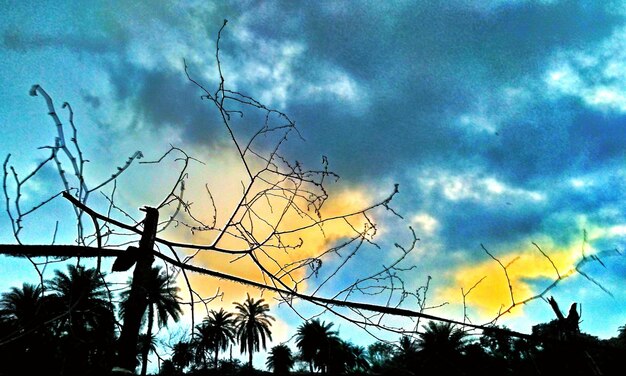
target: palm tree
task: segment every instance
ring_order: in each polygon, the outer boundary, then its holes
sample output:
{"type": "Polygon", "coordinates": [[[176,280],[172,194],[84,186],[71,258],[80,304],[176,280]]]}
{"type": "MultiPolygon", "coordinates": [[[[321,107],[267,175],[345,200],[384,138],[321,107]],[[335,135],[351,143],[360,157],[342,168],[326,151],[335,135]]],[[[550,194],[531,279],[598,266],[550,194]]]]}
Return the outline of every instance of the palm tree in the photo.
{"type": "Polygon", "coordinates": [[[304,323],[297,328],[296,337],[296,345],[300,350],[300,358],[309,364],[309,372],[313,374],[313,361],[317,352],[317,346],[316,331],[314,327],[316,323],[319,324],[319,320],[315,319],[315,320],[304,323]]]}
{"type": "Polygon", "coordinates": [[[423,326],[424,332],[420,333],[417,342],[418,347],[424,352],[435,354],[446,355],[453,354],[459,352],[465,341],[466,333],[452,324],[448,323],[438,323],[434,321],[430,321],[428,324],[423,326]]]}
{"type": "MultiPolygon", "coordinates": [[[[152,331],[154,323],[154,317],[156,313],[159,328],[166,326],[170,316],[175,322],[178,321],[182,312],[178,295],[179,288],[175,286],[174,276],[161,270],[161,267],[156,266],[151,268],[148,285],[142,287],[146,289],[147,303],[147,326],[146,335],[142,338],[147,341],[152,337],[152,331]]],[[[130,289],[126,289],[120,295],[122,300],[120,308],[121,317],[124,317],[129,301],[130,293],[130,289]]],[[[148,356],[150,349],[147,343],[142,348],[142,364],[141,375],[146,376],[148,356]]],[[[132,286],[132,277],[127,285],[132,286]]]]}
{"type": "Polygon", "coordinates": [[[62,339],[65,373],[85,372],[85,367],[94,367],[100,369],[105,369],[110,366],[113,354],[114,330],[115,317],[106,287],[106,283],[99,272],[94,268],[87,269],[83,266],[68,265],[67,274],[57,269],[54,278],[48,282],[48,288],[52,293],[49,298],[52,312],[58,317],[57,326],[58,336],[62,339]]]}
{"type": "Polygon", "coordinates": [[[295,362],[295,360],[293,356],[290,348],[284,344],[279,344],[271,349],[268,357],[266,362],[266,366],[276,374],[285,375],[289,373],[295,362]]]}
{"type": "Polygon", "coordinates": [[[204,353],[209,350],[214,350],[213,366],[216,370],[218,366],[218,358],[219,350],[226,350],[229,344],[235,340],[235,322],[233,313],[224,311],[221,307],[219,311],[211,310],[209,314],[197,328],[195,344],[197,349],[202,356],[203,362],[205,358],[204,353]]]}
{"type": "Polygon", "coordinates": [[[366,351],[364,347],[348,343],[348,348],[351,353],[351,362],[352,360],[351,369],[352,371],[361,372],[368,370],[370,366],[366,358],[366,351]]]}
{"type": "Polygon", "coordinates": [[[329,350],[324,358],[322,365],[322,372],[332,374],[341,374],[353,370],[356,366],[356,356],[353,350],[354,345],[337,337],[333,337],[330,341],[329,350]]]}
{"type": "Polygon", "coordinates": [[[328,357],[329,359],[330,346],[333,340],[337,338],[337,332],[331,330],[333,323],[328,323],[322,322],[318,319],[314,319],[305,323],[298,327],[296,335],[296,344],[300,351],[302,360],[309,362],[309,369],[312,374],[314,362],[324,373],[328,357]]]}
{"type": "Polygon", "coordinates": [[[272,316],[268,315],[269,309],[269,305],[264,303],[264,299],[254,300],[247,293],[247,298],[243,304],[236,302],[233,303],[238,311],[235,318],[236,335],[240,343],[240,349],[242,353],[248,352],[249,358],[249,368],[252,369],[253,351],[260,351],[260,345],[266,350],[266,337],[272,340],[270,327],[272,324],[270,320],[275,320],[272,316]]]}
{"type": "Polygon", "coordinates": [[[380,372],[382,369],[387,367],[393,356],[394,352],[394,346],[389,343],[381,341],[377,341],[367,347],[367,360],[371,367],[374,372],[380,372]]]}
{"type": "Polygon", "coordinates": [[[623,347],[626,348],[626,325],[621,325],[623,326],[618,327],[618,334],[616,338],[618,345],[623,347]]]}
{"type": "Polygon", "coordinates": [[[202,364],[203,368],[206,369],[208,368],[207,361],[207,354],[209,351],[213,351],[214,348],[212,328],[209,327],[203,322],[195,326],[195,330],[191,343],[193,348],[194,354],[194,362],[197,364],[202,364]]]}
{"type": "Polygon", "coordinates": [[[417,353],[417,345],[415,341],[410,337],[404,334],[399,341],[399,347],[397,351],[397,355],[401,360],[405,361],[413,356],[417,353]]]}
{"type": "Polygon", "coordinates": [[[143,357],[144,351],[146,346],[148,347],[147,349],[148,353],[155,353],[157,350],[157,337],[153,334],[149,337],[145,334],[139,334],[138,337],[137,346],[138,362],[140,356],[143,357]]]}
{"type": "Polygon", "coordinates": [[[50,350],[58,347],[58,341],[56,336],[51,335],[50,325],[44,325],[50,317],[47,305],[48,299],[42,295],[42,287],[24,283],[21,288],[12,287],[9,292],[3,293],[0,299],[0,337],[3,343],[2,350],[2,358],[0,374],[4,372],[8,374],[33,374],[54,373],[56,369],[56,353],[50,350]],[[38,359],[37,363],[31,360],[38,359]]]}
{"type": "Polygon", "coordinates": [[[21,330],[30,328],[39,323],[42,314],[44,301],[41,288],[37,286],[26,283],[24,283],[21,289],[13,286],[9,292],[3,293],[0,302],[0,313],[5,317],[10,319],[15,322],[21,330]]]}
{"type": "Polygon", "coordinates": [[[167,359],[162,362],[159,374],[159,376],[175,376],[177,372],[176,366],[175,366],[173,361],[171,359],[167,359]]]}
{"type": "Polygon", "coordinates": [[[428,324],[423,326],[424,332],[418,334],[417,345],[423,357],[425,371],[429,372],[435,369],[446,371],[452,373],[460,371],[455,368],[459,363],[462,348],[465,344],[466,333],[452,324],[440,322],[430,321],[428,324]]]}
{"type": "Polygon", "coordinates": [[[68,265],[68,275],[59,270],[55,270],[55,276],[47,285],[53,294],[52,299],[58,312],[66,315],[61,321],[61,329],[82,339],[89,339],[87,335],[92,331],[101,328],[104,323],[114,325],[113,306],[109,299],[105,282],[95,268],[86,269],[82,266],[68,265]]]}
{"type": "Polygon", "coordinates": [[[173,352],[171,360],[178,371],[182,373],[183,369],[188,366],[191,362],[193,358],[193,351],[191,343],[184,341],[180,341],[173,346],[173,352]]]}

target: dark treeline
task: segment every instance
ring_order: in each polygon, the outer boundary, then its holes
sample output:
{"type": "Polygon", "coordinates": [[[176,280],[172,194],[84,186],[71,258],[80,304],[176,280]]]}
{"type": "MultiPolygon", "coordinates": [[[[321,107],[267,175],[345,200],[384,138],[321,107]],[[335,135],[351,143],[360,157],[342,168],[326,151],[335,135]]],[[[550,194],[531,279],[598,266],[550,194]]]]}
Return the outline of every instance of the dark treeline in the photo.
{"type": "MultiPolygon", "coordinates": [[[[562,316],[552,300],[558,318],[550,322],[534,325],[530,338],[514,338],[499,330],[484,330],[478,334],[471,334],[451,324],[431,321],[424,324],[414,336],[401,336],[396,343],[376,342],[365,348],[341,339],[332,323],[315,319],[302,323],[293,334],[291,346],[280,344],[270,348],[266,364],[268,372],[283,374],[427,375],[604,375],[623,374],[626,369],[626,325],[619,328],[616,337],[605,340],[579,332],[577,315],[562,316]]],[[[3,293],[0,302],[0,375],[110,375],[120,326],[128,299],[128,288],[114,292],[96,270],[70,265],[66,271],[56,271],[54,277],[38,286],[27,283],[3,293]]],[[[252,368],[254,354],[267,346],[271,340],[272,318],[268,303],[248,297],[245,301],[233,304],[232,310],[211,310],[203,321],[196,326],[193,337],[159,345],[155,333],[170,322],[179,320],[182,311],[175,280],[165,271],[155,266],[148,287],[148,308],[137,350],[137,372],[146,375],[150,352],[158,354],[160,375],[229,375],[263,373],[252,368]],[[234,345],[249,358],[245,364],[231,357],[234,345]],[[229,359],[220,359],[220,353],[230,350],[229,359]]]]}

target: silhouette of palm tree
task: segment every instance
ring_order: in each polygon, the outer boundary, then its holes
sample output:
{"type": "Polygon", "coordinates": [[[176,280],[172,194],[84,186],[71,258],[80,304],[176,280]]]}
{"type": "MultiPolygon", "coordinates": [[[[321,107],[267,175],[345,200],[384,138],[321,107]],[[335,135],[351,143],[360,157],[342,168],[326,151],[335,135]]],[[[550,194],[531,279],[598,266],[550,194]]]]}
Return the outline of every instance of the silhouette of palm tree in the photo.
{"type": "Polygon", "coordinates": [[[188,366],[191,362],[193,358],[193,352],[192,345],[188,342],[184,341],[180,341],[173,346],[173,353],[171,359],[178,372],[182,372],[184,368],[188,366]]]}
{"type": "Polygon", "coordinates": [[[366,358],[366,351],[364,347],[356,345],[350,343],[346,343],[346,349],[350,352],[349,359],[348,370],[352,371],[361,372],[368,370],[370,366],[366,358]]]}
{"type": "Polygon", "coordinates": [[[394,346],[389,343],[381,341],[377,341],[367,347],[367,359],[370,366],[374,372],[380,372],[389,362],[392,358],[395,351],[394,346]]]}
{"type": "Polygon", "coordinates": [[[415,358],[416,353],[417,354],[418,350],[416,341],[407,335],[403,335],[400,339],[398,347],[395,358],[398,361],[404,364],[408,364],[408,362],[415,358]]]}
{"type": "MultiPolygon", "coordinates": [[[[175,322],[178,321],[182,312],[178,295],[179,288],[175,286],[175,281],[173,275],[169,275],[158,266],[151,268],[149,281],[147,285],[142,287],[146,289],[146,294],[148,302],[146,335],[142,337],[145,340],[152,338],[152,331],[154,323],[154,317],[156,313],[159,328],[166,326],[170,316],[175,322]]],[[[126,311],[129,303],[130,288],[121,292],[120,296],[122,300],[120,307],[121,316],[124,317],[126,311]]],[[[145,376],[147,371],[147,364],[150,348],[147,344],[142,347],[142,364],[141,375],[145,376]]],[[[132,277],[128,282],[129,287],[132,283],[132,277]]]]}
{"type": "Polygon", "coordinates": [[[16,287],[12,287],[9,292],[3,294],[0,303],[0,312],[4,318],[9,319],[15,323],[22,330],[26,330],[40,323],[42,316],[44,301],[41,288],[32,284],[24,283],[21,289],[16,287]]]}
{"type": "Polygon", "coordinates": [[[369,364],[364,358],[365,350],[363,347],[356,346],[350,342],[342,340],[337,337],[331,337],[330,342],[328,356],[325,360],[326,370],[322,369],[322,372],[327,372],[334,375],[337,374],[365,371],[369,368],[369,364]]]}
{"type": "Polygon", "coordinates": [[[243,303],[234,302],[235,308],[239,311],[236,315],[235,320],[236,334],[240,344],[240,349],[242,353],[248,352],[249,358],[249,368],[252,369],[253,351],[260,351],[260,345],[266,350],[266,337],[272,340],[270,327],[272,324],[270,320],[275,320],[272,316],[267,314],[269,311],[269,305],[264,303],[264,299],[256,300],[252,299],[248,294],[246,299],[243,303]]]}
{"type": "Polygon", "coordinates": [[[0,374],[32,374],[55,373],[56,353],[49,350],[58,347],[57,337],[52,335],[49,325],[44,325],[48,320],[52,320],[46,305],[48,299],[42,296],[42,289],[38,286],[24,283],[21,288],[12,287],[9,292],[3,293],[0,299],[0,340],[2,344],[2,350],[0,358],[0,374]],[[34,363],[32,359],[39,359],[34,363]]]}
{"type": "Polygon", "coordinates": [[[216,370],[218,366],[218,358],[219,350],[226,350],[229,344],[235,341],[235,319],[232,313],[224,311],[221,307],[219,311],[211,310],[208,316],[204,319],[202,323],[197,326],[196,338],[194,342],[197,350],[201,354],[203,362],[205,359],[204,353],[211,349],[214,353],[213,366],[216,370]]]}
{"type": "Polygon", "coordinates": [[[418,334],[417,344],[420,349],[424,352],[436,354],[442,354],[446,355],[458,352],[464,344],[466,335],[462,330],[449,323],[430,321],[428,324],[423,326],[424,332],[418,334]]]}
{"type": "Polygon", "coordinates": [[[155,335],[153,334],[149,337],[146,333],[138,335],[137,348],[138,361],[141,360],[140,357],[142,358],[145,351],[146,346],[148,353],[155,353],[157,349],[157,340],[155,335]]]}
{"type": "Polygon", "coordinates": [[[300,351],[302,359],[309,363],[309,369],[312,374],[314,363],[324,374],[330,354],[332,341],[336,339],[337,332],[331,330],[333,323],[328,323],[322,322],[318,319],[314,319],[305,323],[298,327],[296,335],[296,344],[300,351]]]}
{"type": "Polygon", "coordinates": [[[458,370],[454,369],[458,363],[458,359],[461,353],[461,350],[465,344],[466,333],[460,329],[449,323],[430,321],[428,324],[423,326],[424,332],[418,334],[419,337],[416,342],[424,361],[424,366],[427,372],[431,372],[435,369],[448,372],[457,372],[458,370]]]}
{"type": "Polygon", "coordinates": [[[266,362],[266,366],[276,374],[285,375],[289,373],[295,362],[293,355],[290,348],[284,344],[279,344],[271,349],[268,357],[266,362]]]}
{"type": "Polygon", "coordinates": [[[108,368],[113,356],[114,328],[115,319],[112,304],[109,300],[105,281],[95,268],[87,269],[83,266],[68,265],[67,274],[59,270],[55,270],[55,275],[52,280],[48,281],[48,288],[52,293],[49,298],[51,310],[55,316],[60,318],[56,321],[57,334],[62,340],[64,363],[64,373],[85,372],[85,368],[94,367],[100,369],[108,368]]]}
{"type": "Polygon", "coordinates": [[[101,328],[103,324],[113,324],[114,320],[113,313],[113,306],[109,300],[104,280],[100,278],[96,269],[86,269],[82,266],[68,265],[68,275],[59,270],[55,270],[55,276],[47,285],[53,294],[52,298],[58,311],[67,315],[61,320],[63,329],[72,335],[81,336],[80,339],[87,339],[86,334],[94,330],[101,328]]]}

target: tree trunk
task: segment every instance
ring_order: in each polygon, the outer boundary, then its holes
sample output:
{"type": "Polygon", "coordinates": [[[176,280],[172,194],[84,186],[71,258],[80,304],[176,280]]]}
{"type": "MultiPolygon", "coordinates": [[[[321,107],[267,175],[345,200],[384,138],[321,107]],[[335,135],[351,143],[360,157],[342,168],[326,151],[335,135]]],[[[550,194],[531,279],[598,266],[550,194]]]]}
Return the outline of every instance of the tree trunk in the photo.
{"type": "Polygon", "coordinates": [[[219,350],[219,346],[216,345],[215,349],[214,360],[214,368],[217,369],[218,365],[218,358],[219,350]]]}
{"type": "Polygon", "coordinates": [[[146,337],[144,341],[144,345],[142,349],[142,363],[141,376],[146,376],[147,370],[148,357],[150,349],[153,323],[154,319],[154,305],[151,303],[149,303],[148,308],[148,317],[147,330],[146,337]]]}
{"type": "Polygon", "coordinates": [[[560,322],[564,320],[565,319],[556,301],[553,297],[551,297],[547,299],[547,300],[554,312],[560,322]]]}
{"type": "Polygon", "coordinates": [[[154,208],[145,207],[146,215],[144,222],[144,230],[139,245],[136,256],[137,260],[133,274],[131,289],[128,300],[128,305],[124,316],[124,320],[121,333],[118,342],[118,354],[115,362],[114,373],[119,368],[122,374],[126,371],[134,372],[136,365],[137,341],[142,319],[147,307],[147,296],[145,288],[150,277],[151,268],[154,257],[152,253],[158,220],[158,211],[154,208]]]}
{"type": "MultiPolygon", "coordinates": [[[[248,342],[249,360],[249,367],[252,371],[253,367],[253,337],[249,337],[248,342]]],[[[251,335],[250,332],[249,335],[251,335]]]]}

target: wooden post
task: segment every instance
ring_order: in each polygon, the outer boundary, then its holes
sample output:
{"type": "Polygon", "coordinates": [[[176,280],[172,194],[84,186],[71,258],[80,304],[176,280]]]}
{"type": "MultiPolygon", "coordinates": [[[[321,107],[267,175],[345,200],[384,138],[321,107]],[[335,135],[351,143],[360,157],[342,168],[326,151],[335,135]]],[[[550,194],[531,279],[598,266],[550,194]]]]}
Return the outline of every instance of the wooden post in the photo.
{"type": "Polygon", "coordinates": [[[146,212],[144,223],[144,228],[138,250],[135,251],[136,262],[127,306],[126,305],[122,329],[118,343],[118,351],[112,374],[133,374],[137,364],[136,356],[137,354],[137,342],[142,320],[147,307],[147,292],[144,286],[147,286],[154,258],[153,253],[154,240],[155,240],[159,214],[157,209],[149,207],[145,207],[141,209],[146,212]]]}

